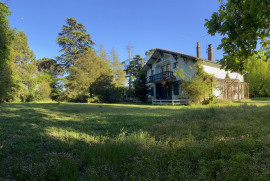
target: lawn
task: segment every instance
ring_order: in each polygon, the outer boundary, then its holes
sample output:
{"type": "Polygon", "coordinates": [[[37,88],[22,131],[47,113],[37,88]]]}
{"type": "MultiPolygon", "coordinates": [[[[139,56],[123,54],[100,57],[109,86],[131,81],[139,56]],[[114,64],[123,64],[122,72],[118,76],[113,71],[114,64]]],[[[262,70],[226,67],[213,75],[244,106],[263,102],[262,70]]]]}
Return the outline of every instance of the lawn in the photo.
{"type": "Polygon", "coordinates": [[[0,104],[0,180],[112,180],[266,180],[270,178],[270,99],[254,99],[228,105],[196,106],[159,106],[132,104],[93,104],[57,103],[24,103],[0,104]]]}

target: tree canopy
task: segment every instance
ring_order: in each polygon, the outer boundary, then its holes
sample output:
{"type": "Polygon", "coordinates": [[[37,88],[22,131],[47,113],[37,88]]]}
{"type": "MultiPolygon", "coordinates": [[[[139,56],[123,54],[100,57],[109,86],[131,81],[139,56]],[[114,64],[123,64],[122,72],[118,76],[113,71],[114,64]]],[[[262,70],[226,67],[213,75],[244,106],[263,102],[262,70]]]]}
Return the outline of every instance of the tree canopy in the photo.
{"type": "Polygon", "coordinates": [[[270,28],[270,0],[244,0],[228,0],[226,1],[220,0],[221,4],[218,11],[213,13],[210,20],[206,19],[205,25],[208,29],[208,33],[212,36],[216,34],[223,36],[221,43],[218,47],[218,49],[222,49],[224,52],[224,56],[220,61],[223,67],[230,70],[239,72],[243,72],[245,69],[245,63],[248,57],[253,55],[253,54],[257,53],[257,45],[260,43],[262,49],[266,49],[264,50],[269,58],[270,52],[269,42],[270,28]]]}
{"type": "Polygon", "coordinates": [[[63,53],[62,55],[58,57],[62,63],[63,63],[67,66],[73,65],[76,60],[80,58],[80,57],[86,49],[91,47],[91,46],[95,44],[92,40],[90,34],[86,34],[86,28],[82,23],[78,23],[75,18],[67,18],[66,22],[67,24],[68,25],[63,25],[60,33],[59,33],[56,41],[61,48],[60,52],[64,52],[63,53]]]}

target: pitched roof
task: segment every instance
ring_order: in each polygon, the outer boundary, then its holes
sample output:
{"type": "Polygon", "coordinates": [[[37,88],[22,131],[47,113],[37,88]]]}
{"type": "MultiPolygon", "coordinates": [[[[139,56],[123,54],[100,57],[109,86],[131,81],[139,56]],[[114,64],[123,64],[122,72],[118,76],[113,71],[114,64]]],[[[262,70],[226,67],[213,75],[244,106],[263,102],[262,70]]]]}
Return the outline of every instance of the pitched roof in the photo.
{"type": "Polygon", "coordinates": [[[168,50],[158,48],[157,47],[155,51],[149,59],[148,61],[143,68],[143,69],[147,69],[148,65],[152,64],[162,53],[166,53],[170,54],[174,56],[178,56],[178,55],[185,58],[189,58],[193,60],[197,60],[201,62],[202,64],[215,67],[220,67],[220,64],[217,62],[202,58],[198,58],[198,57],[186,54],[181,53],[168,50]]]}

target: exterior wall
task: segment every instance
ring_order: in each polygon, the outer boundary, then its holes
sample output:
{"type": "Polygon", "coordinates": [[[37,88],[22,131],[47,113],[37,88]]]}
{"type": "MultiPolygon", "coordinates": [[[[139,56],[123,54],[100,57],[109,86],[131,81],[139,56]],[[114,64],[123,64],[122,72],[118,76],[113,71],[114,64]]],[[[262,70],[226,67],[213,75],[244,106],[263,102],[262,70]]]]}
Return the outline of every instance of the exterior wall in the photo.
{"type": "MultiPolygon", "coordinates": [[[[173,68],[174,63],[177,63],[176,66],[183,69],[185,78],[189,78],[193,77],[196,71],[193,61],[190,59],[185,59],[179,56],[178,55],[177,62],[172,55],[168,54],[164,54],[164,55],[159,61],[154,63],[152,66],[147,72],[148,82],[153,70],[153,75],[156,74],[161,73],[161,67],[165,65],[170,64],[171,68],[171,71],[175,73],[177,70],[177,68],[173,68]]],[[[174,93],[172,93],[172,99],[175,99],[186,98],[186,96],[183,92],[179,86],[179,95],[174,95],[174,93]]],[[[156,88],[154,83],[151,83],[147,84],[151,87],[154,87],[154,96],[149,97],[149,99],[155,99],[156,97],[156,88]]],[[[178,81],[182,79],[178,76],[176,76],[176,81],[178,81]]]]}
{"type": "MultiPolygon", "coordinates": [[[[185,58],[178,56],[177,61],[174,58],[171,54],[165,54],[164,52],[164,56],[157,59],[155,63],[152,64],[152,67],[148,69],[147,73],[148,81],[153,72],[153,75],[160,73],[161,73],[161,67],[169,63],[171,67],[171,71],[175,73],[177,70],[177,68],[173,68],[174,63],[178,62],[177,63],[177,67],[181,69],[183,69],[185,78],[186,79],[192,78],[196,72],[196,68],[194,67],[194,63],[192,59],[185,58]]],[[[225,79],[227,73],[224,69],[220,69],[217,65],[211,66],[202,64],[204,71],[210,74],[214,75],[214,77],[221,79],[225,79]]],[[[241,82],[245,82],[243,76],[238,73],[236,73],[228,71],[228,76],[232,79],[237,79],[241,82]]],[[[179,95],[174,95],[174,93],[172,93],[172,99],[182,99],[187,97],[185,93],[181,90],[181,86],[179,86],[179,95]]],[[[153,96],[149,96],[149,99],[152,100],[156,98],[156,88],[155,83],[148,83],[149,86],[154,88],[154,94],[153,96]]],[[[214,90],[213,94],[218,97],[222,97],[222,92],[218,88],[214,90]]],[[[176,76],[176,81],[177,81],[181,80],[180,76],[176,76]]]]}
{"type": "MultiPolygon", "coordinates": [[[[244,77],[238,73],[227,71],[223,69],[217,68],[219,67],[214,67],[206,65],[202,65],[205,72],[207,72],[209,74],[215,75],[213,76],[220,79],[225,79],[226,77],[227,72],[229,76],[232,79],[237,79],[241,82],[244,82],[244,77]]],[[[217,97],[222,97],[222,91],[217,88],[213,91],[213,94],[217,97]]],[[[237,95],[234,96],[237,97],[237,95]]]]}

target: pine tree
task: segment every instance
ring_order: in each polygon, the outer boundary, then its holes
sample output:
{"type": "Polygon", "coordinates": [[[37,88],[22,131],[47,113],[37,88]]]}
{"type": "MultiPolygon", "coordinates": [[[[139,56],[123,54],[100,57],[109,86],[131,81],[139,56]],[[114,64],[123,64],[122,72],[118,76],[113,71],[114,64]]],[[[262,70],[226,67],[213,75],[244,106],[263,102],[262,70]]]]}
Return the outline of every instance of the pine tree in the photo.
{"type": "Polygon", "coordinates": [[[102,60],[106,62],[110,65],[111,65],[110,57],[104,48],[103,44],[101,44],[100,47],[99,51],[98,49],[98,54],[102,60]]]}
{"type": "Polygon", "coordinates": [[[61,48],[60,52],[63,52],[63,54],[57,58],[68,67],[76,62],[83,54],[83,52],[95,44],[92,40],[90,34],[86,34],[86,28],[83,24],[79,23],[73,18],[67,18],[66,23],[67,21],[67,25],[63,25],[61,31],[58,35],[59,35],[57,38],[57,42],[61,48]]]}

